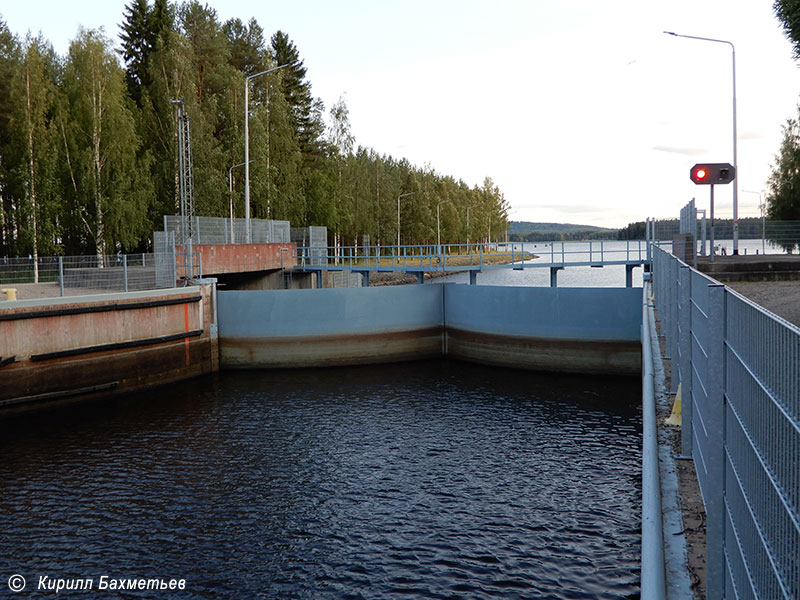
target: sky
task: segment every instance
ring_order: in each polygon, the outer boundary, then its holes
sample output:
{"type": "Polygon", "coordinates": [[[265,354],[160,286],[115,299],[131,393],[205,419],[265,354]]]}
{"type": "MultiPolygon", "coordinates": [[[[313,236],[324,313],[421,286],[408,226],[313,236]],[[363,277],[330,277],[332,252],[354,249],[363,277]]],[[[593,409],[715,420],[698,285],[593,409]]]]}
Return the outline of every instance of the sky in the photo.
{"type": "MultiPolygon", "coordinates": [[[[710,188],[690,182],[689,168],[700,162],[733,162],[733,53],[729,44],[668,36],[663,31],[729,41],[735,46],[738,200],[740,217],[759,216],[759,204],[782,139],[782,124],[798,115],[800,71],[772,10],[772,0],[569,0],[305,0],[301,2],[266,0],[207,0],[221,20],[255,18],[269,36],[280,28],[296,43],[314,93],[328,108],[344,96],[355,143],[478,186],[490,176],[510,204],[510,220],[573,223],[618,227],[647,218],[677,218],[681,207],[695,197],[699,208],[708,208],[710,188]]],[[[63,56],[79,27],[102,28],[117,43],[126,0],[36,0],[24,2],[1,0],[0,14],[15,35],[41,32],[63,56]]],[[[731,218],[734,184],[715,187],[715,217],[731,218]]]]}

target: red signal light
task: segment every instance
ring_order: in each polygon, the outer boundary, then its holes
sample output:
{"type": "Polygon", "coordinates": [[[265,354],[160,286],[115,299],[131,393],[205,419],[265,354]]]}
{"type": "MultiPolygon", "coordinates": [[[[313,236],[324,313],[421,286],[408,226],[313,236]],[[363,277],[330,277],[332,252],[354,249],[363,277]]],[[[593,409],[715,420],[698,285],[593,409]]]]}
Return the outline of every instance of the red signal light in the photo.
{"type": "Polygon", "coordinates": [[[690,170],[690,178],[696,184],[704,184],[708,185],[721,184],[727,184],[734,180],[735,176],[735,168],[731,165],[727,163],[701,163],[693,166],[690,170]]]}

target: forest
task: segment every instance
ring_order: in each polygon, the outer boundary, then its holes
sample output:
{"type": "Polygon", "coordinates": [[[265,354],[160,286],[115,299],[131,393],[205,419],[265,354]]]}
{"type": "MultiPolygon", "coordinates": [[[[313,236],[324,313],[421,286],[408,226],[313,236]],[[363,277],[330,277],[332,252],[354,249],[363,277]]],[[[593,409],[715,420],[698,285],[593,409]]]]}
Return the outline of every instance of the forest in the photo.
{"type": "Polygon", "coordinates": [[[358,145],[351,133],[348,108],[343,98],[327,108],[313,93],[300,52],[287,33],[278,30],[269,36],[255,19],[220,21],[215,10],[194,0],[187,2],[132,0],[124,7],[117,44],[101,30],[80,29],[64,57],[57,54],[43,35],[14,36],[0,13],[0,256],[28,256],[102,254],[149,251],[153,231],[162,228],[162,215],[178,214],[175,101],[182,101],[191,124],[195,215],[228,217],[231,193],[236,218],[244,215],[244,86],[247,77],[290,62],[291,66],[251,79],[249,107],[250,217],[287,220],[294,226],[327,225],[330,244],[361,245],[366,235],[372,244],[394,244],[397,238],[397,203],[401,204],[400,234],[403,245],[436,242],[436,210],[439,206],[442,242],[488,240],[506,236],[508,204],[489,176],[478,186],[392,156],[358,145]]]}

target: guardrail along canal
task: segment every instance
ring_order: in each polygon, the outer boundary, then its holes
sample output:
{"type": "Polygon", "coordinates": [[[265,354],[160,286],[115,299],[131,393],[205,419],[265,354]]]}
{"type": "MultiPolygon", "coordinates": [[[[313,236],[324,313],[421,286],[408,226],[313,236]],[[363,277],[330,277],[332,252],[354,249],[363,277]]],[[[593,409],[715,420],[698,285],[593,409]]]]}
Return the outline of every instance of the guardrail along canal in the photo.
{"type": "Polygon", "coordinates": [[[437,359],[380,366],[309,370],[228,372],[140,394],[0,421],[1,541],[0,572],[23,574],[31,586],[40,576],[186,578],[186,597],[374,598],[525,597],[638,597],[640,542],[640,379],[538,374],[437,359]]]}

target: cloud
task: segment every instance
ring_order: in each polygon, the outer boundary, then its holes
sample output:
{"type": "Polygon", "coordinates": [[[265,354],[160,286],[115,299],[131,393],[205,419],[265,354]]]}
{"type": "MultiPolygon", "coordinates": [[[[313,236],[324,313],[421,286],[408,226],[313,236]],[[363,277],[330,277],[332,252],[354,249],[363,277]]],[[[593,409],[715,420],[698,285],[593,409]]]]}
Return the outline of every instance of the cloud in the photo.
{"type": "Polygon", "coordinates": [[[752,130],[748,130],[739,135],[739,140],[757,140],[766,139],[767,136],[761,133],[752,130]]]}
{"type": "Polygon", "coordinates": [[[683,147],[667,146],[663,146],[659,145],[657,146],[653,146],[652,149],[657,151],[685,155],[694,156],[703,154],[707,151],[704,149],[683,147]]]}
{"type": "Polygon", "coordinates": [[[531,208],[552,210],[564,213],[593,213],[598,211],[598,206],[589,204],[584,205],[558,204],[542,204],[531,207],[531,208]]]}

